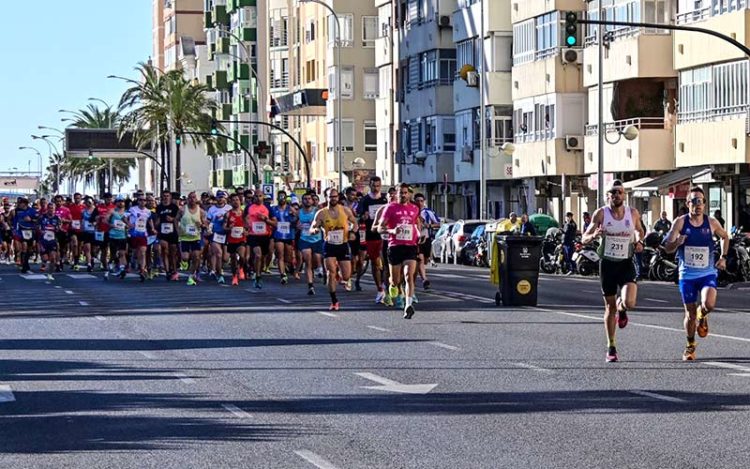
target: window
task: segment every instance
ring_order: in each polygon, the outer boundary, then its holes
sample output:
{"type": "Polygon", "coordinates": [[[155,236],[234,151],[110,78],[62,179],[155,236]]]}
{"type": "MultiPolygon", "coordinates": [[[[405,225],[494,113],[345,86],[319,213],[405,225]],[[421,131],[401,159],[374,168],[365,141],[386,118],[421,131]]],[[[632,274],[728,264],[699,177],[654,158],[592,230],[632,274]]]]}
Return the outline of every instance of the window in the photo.
{"type": "Polygon", "coordinates": [[[467,39],[469,40],[462,41],[456,44],[456,59],[459,67],[463,67],[465,65],[469,65],[476,66],[475,45],[475,39],[467,39]]]}
{"type": "Polygon", "coordinates": [[[307,21],[305,31],[305,42],[306,44],[311,42],[315,40],[316,36],[316,31],[315,24],[314,20],[311,19],[307,21]]]}
{"type": "Polygon", "coordinates": [[[492,53],[491,53],[492,61],[490,65],[490,71],[495,72],[510,72],[512,67],[513,60],[512,43],[512,36],[493,35],[491,42],[492,53]]]}
{"type": "Polygon", "coordinates": [[[437,50],[432,50],[420,54],[420,84],[427,84],[436,81],[438,77],[437,63],[437,50]]]}
{"type": "Polygon", "coordinates": [[[364,126],[364,151],[377,151],[377,129],[375,121],[365,121],[364,126]]]}
{"type": "MultiPolygon", "coordinates": [[[[341,77],[343,84],[342,99],[349,100],[353,99],[354,79],[354,68],[350,66],[343,66],[341,72],[341,77]]],[[[337,67],[329,67],[329,91],[331,99],[337,99],[338,88],[337,77],[337,67]]]]}
{"type": "MultiPolygon", "coordinates": [[[[350,119],[342,119],[342,144],[344,152],[354,152],[354,121],[350,119]]],[[[337,125],[338,121],[334,119],[333,121],[327,123],[328,144],[326,152],[331,153],[336,151],[335,144],[336,140],[335,138],[338,126],[337,125]]],[[[334,158],[329,158],[330,165],[333,165],[334,158]]],[[[328,171],[332,171],[334,170],[331,166],[328,171]]]]}
{"type": "Polygon", "coordinates": [[[168,40],[170,36],[176,32],[176,16],[171,16],[165,21],[164,26],[164,32],[165,40],[168,40]]]}
{"type": "Polygon", "coordinates": [[[749,67],[747,61],[739,61],[687,70],[680,73],[679,108],[678,115],[680,122],[699,120],[713,120],[726,115],[734,115],[746,112],[750,103],[748,92],[749,67]]]}
{"type": "Polygon", "coordinates": [[[559,16],[559,12],[555,11],[540,16],[535,19],[536,39],[535,50],[537,59],[547,57],[555,54],[560,44],[559,38],[560,38],[559,24],[560,20],[559,16]]]}
{"type": "Polygon", "coordinates": [[[688,23],[702,20],[712,16],[716,16],[744,9],[748,9],[749,4],[748,0],[679,0],[677,20],[678,23],[688,23]]]}
{"type": "Polygon", "coordinates": [[[379,90],[379,73],[378,69],[364,69],[363,73],[364,99],[377,99],[379,90]]]}
{"type": "Polygon", "coordinates": [[[513,118],[512,122],[505,122],[511,111],[496,106],[494,110],[494,126],[492,130],[494,134],[494,140],[497,145],[501,145],[512,138],[517,142],[529,142],[544,141],[557,138],[555,118],[556,107],[550,96],[545,96],[519,103],[520,107],[512,112],[513,118]]]}
{"type": "Polygon", "coordinates": [[[362,43],[363,47],[375,47],[375,40],[378,36],[378,16],[362,16],[362,43]]]}
{"type": "MultiPolygon", "coordinates": [[[[353,14],[344,14],[338,13],[339,23],[341,27],[341,47],[353,47],[353,14]]],[[[332,15],[328,15],[328,43],[331,44],[335,42],[337,38],[337,29],[335,17],[332,15]]]]}
{"type": "Polygon", "coordinates": [[[514,24],[513,27],[513,59],[514,65],[517,65],[530,62],[534,60],[535,47],[534,26],[534,20],[532,19],[523,22],[514,24]]]}

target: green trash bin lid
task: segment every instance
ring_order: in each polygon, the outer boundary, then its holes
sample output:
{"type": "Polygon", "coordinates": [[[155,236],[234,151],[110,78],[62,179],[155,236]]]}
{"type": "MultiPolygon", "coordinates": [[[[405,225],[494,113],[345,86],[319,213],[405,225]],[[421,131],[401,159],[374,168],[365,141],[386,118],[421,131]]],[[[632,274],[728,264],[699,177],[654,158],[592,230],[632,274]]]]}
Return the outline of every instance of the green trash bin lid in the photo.
{"type": "Polygon", "coordinates": [[[559,224],[557,220],[550,216],[546,214],[534,214],[529,217],[529,221],[534,225],[538,233],[542,234],[546,233],[549,228],[559,228],[559,224]]]}

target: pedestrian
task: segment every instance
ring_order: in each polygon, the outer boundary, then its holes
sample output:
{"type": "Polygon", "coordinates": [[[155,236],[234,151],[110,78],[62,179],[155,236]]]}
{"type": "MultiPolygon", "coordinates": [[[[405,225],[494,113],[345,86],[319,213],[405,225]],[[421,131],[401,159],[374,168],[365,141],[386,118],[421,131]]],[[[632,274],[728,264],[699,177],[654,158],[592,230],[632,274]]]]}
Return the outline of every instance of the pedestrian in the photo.
{"type": "Polygon", "coordinates": [[[596,210],[593,216],[592,223],[582,237],[582,243],[589,244],[601,236],[599,252],[601,258],[600,269],[601,287],[605,302],[605,328],[608,342],[606,358],[606,362],[618,362],[618,357],[615,338],[615,323],[622,329],[628,322],[627,310],[635,308],[637,297],[636,273],[633,258],[634,252],[642,252],[644,232],[639,212],[634,208],[624,205],[624,188],[621,181],[613,180],[608,191],[609,204],[596,210]]]}
{"type": "Polygon", "coordinates": [[[537,236],[536,228],[530,221],[528,215],[524,213],[521,217],[521,225],[520,234],[528,236],[537,236]]]}
{"type": "Polygon", "coordinates": [[[583,226],[582,231],[585,232],[588,228],[591,222],[591,215],[587,212],[583,212],[582,218],[583,222],[583,226]]]}
{"type": "Polygon", "coordinates": [[[668,219],[666,211],[662,211],[660,217],[654,225],[653,230],[662,234],[669,232],[672,226],[672,222],[668,219]]]}
{"type": "Polygon", "coordinates": [[[727,254],[730,246],[729,236],[717,219],[704,214],[705,200],[705,193],[699,186],[690,189],[688,199],[689,215],[681,216],[675,221],[674,228],[670,233],[665,246],[667,253],[677,251],[680,290],[685,310],[684,325],[688,342],[681,358],[685,361],[691,361],[696,359],[696,349],[695,332],[703,339],[709,334],[707,316],[715,308],[717,295],[717,269],[722,270],[726,269],[727,254]],[[714,234],[720,238],[721,256],[718,260],[714,258],[715,247],[714,234]]]}
{"type": "Polygon", "coordinates": [[[578,231],[576,222],[573,220],[574,216],[572,212],[566,212],[566,219],[563,226],[563,245],[565,260],[568,270],[567,275],[572,275],[575,269],[575,266],[572,258],[575,248],[575,242],[578,231]]]}
{"type": "Polygon", "coordinates": [[[722,218],[722,214],[721,210],[715,210],[713,214],[713,218],[717,220],[720,224],[722,228],[725,228],[725,221],[723,217],[722,218]]]}

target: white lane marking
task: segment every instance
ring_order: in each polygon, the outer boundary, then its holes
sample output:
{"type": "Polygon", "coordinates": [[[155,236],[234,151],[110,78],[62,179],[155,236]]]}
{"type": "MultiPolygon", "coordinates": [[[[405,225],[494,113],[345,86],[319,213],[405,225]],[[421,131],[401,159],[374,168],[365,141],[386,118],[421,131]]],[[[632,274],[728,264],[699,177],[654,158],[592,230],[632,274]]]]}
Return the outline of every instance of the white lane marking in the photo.
{"type": "Polygon", "coordinates": [[[45,280],[47,279],[46,275],[42,274],[22,274],[21,277],[27,280],[45,280]]]}
{"type": "Polygon", "coordinates": [[[292,301],[285,299],[281,298],[277,298],[277,300],[283,303],[287,304],[291,304],[292,302],[292,301]]]}
{"type": "Polygon", "coordinates": [[[728,373],[728,376],[743,377],[750,377],[750,373],[728,373]]]}
{"type": "Polygon", "coordinates": [[[195,380],[192,378],[183,373],[176,373],[176,377],[182,382],[186,384],[194,384],[195,380]]]}
{"type": "Polygon", "coordinates": [[[90,304],[85,301],[79,301],[79,304],[82,306],[90,306],[88,305],[90,304]]]}
{"type": "Polygon", "coordinates": [[[437,383],[431,384],[406,384],[397,382],[384,377],[367,372],[354,373],[356,375],[368,380],[378,383],[381,386],[361,386],[366,389],[372,389],[398,393],[413,394],[427,394],[438,385],[437,383]]]}
{"type": "Polygon", "coordinates": [[[138,353],[148,359],[156,359],[156,356],[152,353],[145,351],[138,351],[138,353]]]}
{"type": "Polygon", "coordinates": [[[598,294],[602,292],[594,290],[587,289],[583,289],[582,292],[590,294],[598,294]]]}
{"type": "Polygon", "coordinates": [[[328,312],[318,311],[317,313],[324,316],[336,318],[339,317],[339,316],[333,313],[328,312]]]}
{"type": "Polygon", "coordinates": [[[431,345],[449,350],[456,351],[461,349],[459,347],[439,342],[434,341],[432,342],[428,342],[429,345],[431,345]]]}
{"type": "Polygon", "coordinates": [[[47,285],[51,285],[51,282],[50,281],[46,281],[45,284],[47,285]]]}
{"type": "Polygon", "coordinates": [[[716,362],[710,361],[712,362],[704,362],[705,364],[710,366],[722,368],[735,370],[740,371],[746,373],[750,373],[750,368],[735,364],[729,363],[720,362],[716,362]]]}
{"type": "Polygon", "coordinates": [[[65,290],[65,293],[71,295],[75,293],[71,290],[65,290]]]}
{"type": "Polygon", "coordinates": [[[628,391],[632,394],[639,395],[639,396],[648,397],[669,402],[678,403],[686,403],[687,401],[683,399],[673,397],[651,392],[638,390],[634,390],[632,391],[628,391]]]}
{"type": "Polygon", "coordinates": [[[659,303],[663,303],[665,304],[670,302],[668,301],[659,299],[649,298],[644,298],[645,301],[647,301],[659,303]]]}
{"type": "Polygon", "coordinates": [[[97,278],[96,276],[89,274],[67,274],[68,277],[74,279],[93,279],[97,278]]]}
{"type": "Polygon", "coordinates": [[[98,315],[94,317],[96,318],[96,319],[100,321],[106,321],[106,318],[104,316],[98,315]]]}
{"type": "Polygon", "coordinates": [[[251,418],[252,416],[235,405],[231,404],[222,404],[222,407],[237,417],[242,418],[251,418]]]}
{"type": "Polygon", "coordinates": [[[552,370],[537,366],[520,362],[516,362],[518,363],[514,363],[515,366],[526,369],[539,372],[542,373],[553,373],[553,371],[552,370]]]}
{"type": "Polygon", "coordinates": [[[15,398],[10,386],[6,385],[0,385],[0,403],[7,402],[11,402],[15,401],[15,398]]]}
{"type": "Polygon", "coordinates": [[[382,332],[391,332],[391,330],[384,328],[381,327],[368,325],[367,327],[374,330],[382,332]]]}
{"type": "Polygon", "coordinates": [[[56,289],[61,289],[62,287],[58,285],[59,286],[55,286],[56,289]]]}
{"type": "Polygon", "coordinates": [[[308,450],[298,450],[293,452],[301,458],[305,460],[316,467],[320,469],[339,469],[335,465],[313,452],[308,450]]]}

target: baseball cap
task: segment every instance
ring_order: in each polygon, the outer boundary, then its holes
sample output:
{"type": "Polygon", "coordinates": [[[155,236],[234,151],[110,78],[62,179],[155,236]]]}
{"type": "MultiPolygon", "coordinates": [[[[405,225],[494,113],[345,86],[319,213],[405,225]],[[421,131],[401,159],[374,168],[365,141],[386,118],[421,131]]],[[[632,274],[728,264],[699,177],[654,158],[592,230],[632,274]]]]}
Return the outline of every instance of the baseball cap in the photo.
{"type": "Polygon", "coordinates": [[[103,198],[111,198],[112,196],[113,195],[109,192],[105,192],[103,195],[103,198]]]}
{"type": "Polygon", "coordinates": [[[624,187],[622,181],[618,179],[614,179],[609,185],[607,189],[607,192],[611,192],[617,190],[617,191],[624,190],[624,187]]]}
{"type": "MultiPolygon", "coordinates": [[[[117,201],[124,201],[126,200],[124,195],[120,194],[121,195],[116,195],[118,196],[114,199],[117,201]]],[[[107,197],[107,194],[105,194],[105,197],[107,197]]],[[[110,196],[111,198],[111,195],[110,196]]]]}
{"type": "Polygon", "coordinates": [[[227,193],[224,191],[220,191],[222,190],[216,192],[216,198],[225,198],[227,197],[227,193]]]}

